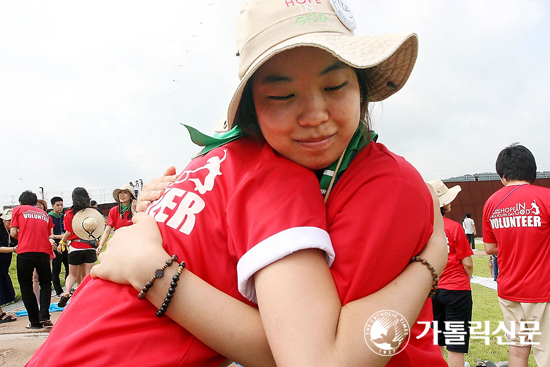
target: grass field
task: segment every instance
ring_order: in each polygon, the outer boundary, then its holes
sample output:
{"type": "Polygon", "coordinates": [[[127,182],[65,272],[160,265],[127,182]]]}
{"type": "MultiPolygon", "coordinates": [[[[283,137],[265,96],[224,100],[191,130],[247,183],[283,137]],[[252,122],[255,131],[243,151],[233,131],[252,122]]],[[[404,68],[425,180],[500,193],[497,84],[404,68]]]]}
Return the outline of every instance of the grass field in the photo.
{"type": "MultiPolygon", "coordinates": [[[[493,290],[477,284],[472,284],[473,310],[472,321],[489,322],[489,329],[491,334],[497,329],[499,322],[503,320],[498,300],[497,292],[493,290]]],[[[497,337],[501,336],[504,341],[504,333],[501,332],[495,335],[489,335],[489,345],[485,345],[484,339],[470,339],[470,352],[465,355],[465,360],[469,362],[471,366],[476,366],[476,358],[481,358],[483,361],[488,360],[495,362],[508,360],[508,346],[504,345],[499,345],[497,337]]],[[[474,275],[482,277],[491,277],[490,271],[488,265],[488,260],[489,256],[473,256],[474,268],[474,275]]],[[[15,269],[16,265],[16,255],[14,255],[10,269],[10,274],[16,293],[16,300],[21,300],[20,292],[15,269]]],[[[535,367],[537,366],[531,353],[529,360],[529,367],[535,367]]],[[[476,244],[478,250],[484,250],[483,245],[476,244]]],[[[64,283],[64,268],[62,268],[62,283],[64,283]]]]}
{"type": "MultiPolygon", "coordinates": [[[[501,310],[498,301],[497,291],[488,288],[477,284],[471,284],[473,301],[473,310],[472,321],[476,321],[480,322],[489,321],[489,326],[490,334],[496,331],[499,323],[503,318],[501,310]]],[[[508,360],[508,345],[499,345],[498,340],[499,335],[505,342],[504,333],[502,331],[494,335],[490,335],[489,340],[489,345],[485,345],[485,340],[481,339],[471,339],[469,353],[465,355],[465,360],[469,362],[471,366],[475,366],[477,357],[484,361],[489,360],[496,362],[508,360]]],[[[492,276],[488,264],[489,255],[473,257],[474,267],[474,275],[487,278],[492,276]]],[[[533,367],[537,366],[531,353],[528,366],[533,367]]],[[[476,249],[484,251],[484,246],[476,243],[476,249]]]]}

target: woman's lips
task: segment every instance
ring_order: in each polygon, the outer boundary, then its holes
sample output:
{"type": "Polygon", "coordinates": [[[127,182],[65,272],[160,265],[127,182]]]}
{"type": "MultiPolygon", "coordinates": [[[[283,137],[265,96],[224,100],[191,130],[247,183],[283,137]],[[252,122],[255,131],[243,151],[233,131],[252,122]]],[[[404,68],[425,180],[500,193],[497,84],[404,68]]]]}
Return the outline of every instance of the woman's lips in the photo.
{"type": "Polygon", "coordinates": [[[295,140],[297,141],[299,145],[305,149],[312,150],[318,150],[326,148],[330,143],[332,141],[333,135],[327,135],[329,136],[325,136],[310,138],[295,140]]]}

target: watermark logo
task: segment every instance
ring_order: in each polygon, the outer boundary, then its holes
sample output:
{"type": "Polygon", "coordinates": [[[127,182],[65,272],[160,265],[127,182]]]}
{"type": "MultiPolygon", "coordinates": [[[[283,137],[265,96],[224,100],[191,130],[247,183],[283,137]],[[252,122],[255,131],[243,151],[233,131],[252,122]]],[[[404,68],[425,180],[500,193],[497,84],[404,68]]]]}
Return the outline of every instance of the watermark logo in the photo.
{"type": "Polygon", "coordinates": [[[364,339],[369,348],[376,354],[384,356],[392,356],[399,353],[405,348],[409,341],[410,337],[410,328],[407,322],[403,316],[397,312],[389,310],[384,310],[376,313],[371,316],[366,323],[364,329],[364,339]]]}

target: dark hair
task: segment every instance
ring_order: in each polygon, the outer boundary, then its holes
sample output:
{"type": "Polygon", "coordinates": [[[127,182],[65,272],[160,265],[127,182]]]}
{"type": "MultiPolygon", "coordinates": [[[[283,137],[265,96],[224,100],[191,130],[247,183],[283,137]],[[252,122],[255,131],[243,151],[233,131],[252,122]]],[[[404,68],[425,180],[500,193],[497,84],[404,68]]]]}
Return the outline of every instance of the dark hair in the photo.
{"type": "MultiPolygon", "coordinates": [[[[257,141],[265,141],[259,125],[254,104],[252,90],[252,83],[254,76],[252,76],[248,81],[243,91],[240,102],[235,115],[233,125],[240,126],[245,133],[257,141]]],[[[365,137],[370,139],[371,133],[370,115],[368,109],[368,91],[371,87],[372,84],[366,74],[365,69],[355,69],[360,88],[361,102],[361,122],[366,128],[362,129],[365,137]],[[367,87],[365,91],[364,85],[367,87]]]]}
{"type": "Polygon", "coordinates": [[[97,204],[97,201],[95,200],[91,200],[90,204],[91,204],[92,207],[97,204]]]}
{"type": "Polygon", "coordinates": [[[61,197],[57,196],[53,197],[50,201],[52,206],[56,203],[60,201],[63,202],[63,199],[61,197]]]}
{"type": "Polygon", "coordinates": [[[527,148],[517,143],[515,143],[503,149],[498,155],[496,163],[496,170],[498,175],[508,181],[512,181],[516,180],[521,181],[526,181],[530,183],[534,182],[536,178],[536,172],[537,168],[534,156],[527,148]]]}
{"type": "Polygon", "coordinates": [[[33,206],[36,205],[38,200],[36,194],[29,190],[26,190],[21,194],[19,198],[19,202],[23,205],[29,205],[33,206]]]}
{"type": "Polygon", "coordinates": [[[468,212],[464,215],[468,218],[471,218],[471,213],[468,212]]]}
{"type": "Polygon", "coordinates": [[[88,194],[85,188],[81,187],[78,187],[73,190],[72,196],[73,204],[71,208],[74,214],[81,210],[91,207],[90,203],[90,199],[88,194]]]}
{"type": "Polygon", "coordinates": [[[444,218],[446,213],[445,209],[445,206],[441,206],[440,209],[441,214],[444,218]]]}

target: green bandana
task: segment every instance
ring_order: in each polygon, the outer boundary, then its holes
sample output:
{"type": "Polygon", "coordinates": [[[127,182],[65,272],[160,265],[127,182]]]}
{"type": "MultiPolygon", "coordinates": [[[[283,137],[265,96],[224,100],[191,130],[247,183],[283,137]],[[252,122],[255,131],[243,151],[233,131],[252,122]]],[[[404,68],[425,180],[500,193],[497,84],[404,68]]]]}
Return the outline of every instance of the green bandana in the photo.
{"type": "Polygon", "coordinates": [[[124,204],[120,203],[120,218],[123,218],[124,214],[131,209],[132,201],[131,203],[131,200],[129,204],[125,206],[124,204]]]}
{"type": "Polygon", "coordinates": [[[238,126],[234,126],[230,131],[221,133],[215,133],[214,136],[209,136],[188,125],[180,124],[186,127],[189,132],[191,139],[195,144],[199,146],[204,147],[201,151],[197,156],[203,155],[209,152],[215,148],[221,146],[245,136],[247,134],[238,126]]]}
{"type": "MultiPolygon", "coordinates": [[[[336,170],[337,170],[333,185],[336,182],[347,168],[357,153],[371,141],[377,141],[378,135],[372,130],[367,138],[364,133],[364,126],[361,122],[346,149],[342,157],[324,170],[320,182],[321,191],[324,197],[328,191],[336,170]]],[[[233,127],[230,131],[222,133],[215,133],[212,137],[202,133],[196,129],[187,125],[183,124],[189,132],[192,141],[197,145],[204,147],[197,156],[201,156],[218,147],[245,136],[247,134],[238,126],[233,127]]]]}
{"type": "Polygon", "coordinates": [[[364,133],[364,126],[361,122],[346,149],[342,157],[323,170],[323,174],[320,180],[321,193],[325,196],[332,180],[335,174],[335,170],[337,169],[336,176],[334,180],[335,184],[347,168],[357,153],[371,141],[377,141],[379,135],[372,130],[367,138],[364,133]],[[338,165],[340,161],[340,165],[338,165]]]}

